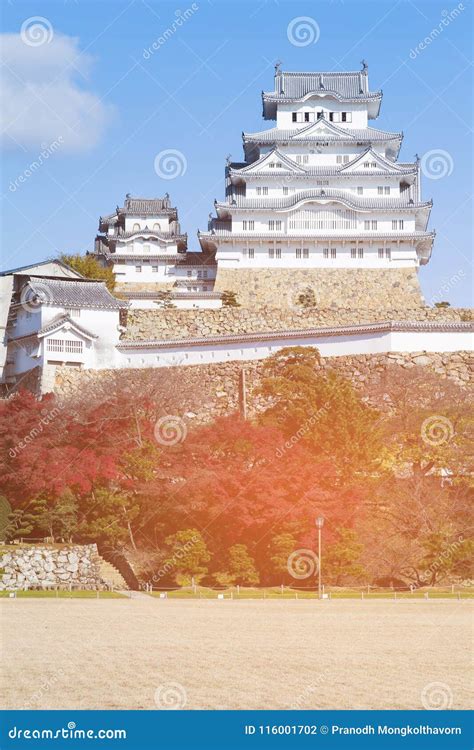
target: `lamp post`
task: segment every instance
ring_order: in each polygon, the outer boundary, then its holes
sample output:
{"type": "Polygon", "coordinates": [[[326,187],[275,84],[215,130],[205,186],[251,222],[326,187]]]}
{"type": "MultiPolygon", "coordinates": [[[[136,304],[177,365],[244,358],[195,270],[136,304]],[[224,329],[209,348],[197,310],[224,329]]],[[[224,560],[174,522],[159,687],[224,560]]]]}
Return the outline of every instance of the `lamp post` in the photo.
{"type": "Polygon", "coordinates": [[[324,517],[320,516],[316,518],[316,526],[318,529],[318,599],[322,599],[321,575],[322,563],[321,550],[321,546],[322,528],[324,524],[324,517]]]}

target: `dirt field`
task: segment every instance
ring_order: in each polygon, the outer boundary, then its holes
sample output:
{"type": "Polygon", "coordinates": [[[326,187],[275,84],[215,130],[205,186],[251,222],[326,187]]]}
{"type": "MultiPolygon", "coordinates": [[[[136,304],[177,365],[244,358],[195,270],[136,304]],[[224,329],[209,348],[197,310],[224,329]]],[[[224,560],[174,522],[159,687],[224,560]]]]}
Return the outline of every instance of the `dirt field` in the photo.
{"type": "Polygon", "coordinates": [[[472,605],[467,601],[216,601],[184,601],[141,598],[129,600],[0,600],[0,608],[4,679],[1,686],[0,703],[5,708],[153,709],[158,708],[227,709],[297,708],[372,709],[440,707],[469,708],[471,704],[468,675],[471,661],[472,605]]]}

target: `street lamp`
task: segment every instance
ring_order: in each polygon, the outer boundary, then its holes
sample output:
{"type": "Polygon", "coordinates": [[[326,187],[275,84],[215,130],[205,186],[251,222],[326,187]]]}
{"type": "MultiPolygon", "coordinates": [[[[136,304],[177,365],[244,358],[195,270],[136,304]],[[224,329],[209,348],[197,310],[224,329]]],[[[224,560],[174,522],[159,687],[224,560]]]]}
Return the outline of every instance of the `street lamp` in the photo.
{"type": "Polygon", "coordinates": [[[324,524],[324,517],[320,516],[316,518],[316,526],[318,529],[318,599],[322,599],[321,574],[322,563],[321,550],[321,542],[322,528],[324,524]]]}

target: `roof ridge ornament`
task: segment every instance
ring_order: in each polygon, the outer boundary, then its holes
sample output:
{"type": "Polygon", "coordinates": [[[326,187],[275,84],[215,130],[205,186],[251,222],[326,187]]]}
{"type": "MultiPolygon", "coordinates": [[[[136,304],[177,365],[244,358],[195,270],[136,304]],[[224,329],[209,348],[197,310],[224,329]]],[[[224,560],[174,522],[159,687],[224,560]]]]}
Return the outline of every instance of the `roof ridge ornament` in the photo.
{"type": "Polygon", "coordinates": [[[364,58],[361,62],[362,68],[362,72],[368,72],[368,64],[364,58]]]}

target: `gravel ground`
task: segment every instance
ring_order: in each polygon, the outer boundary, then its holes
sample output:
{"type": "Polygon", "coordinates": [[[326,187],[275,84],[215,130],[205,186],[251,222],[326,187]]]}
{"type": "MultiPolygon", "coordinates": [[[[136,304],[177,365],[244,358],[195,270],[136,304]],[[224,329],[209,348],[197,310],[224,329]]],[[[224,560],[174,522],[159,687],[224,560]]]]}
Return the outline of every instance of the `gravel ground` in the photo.
{"type": "Polygon", "coordinates": [[[70,709],[157,709],[178,708],[205,709],[369,709],[468,708],[472,707],[469,676],[472,651],[472,604],[468,601],[375,601],[171,600],[144,597],[130,600],[44,600],[0,599],[3,676],[0,693],[0,704],[5,708],[70,709]]]}

